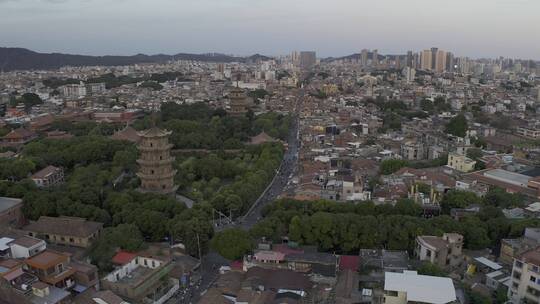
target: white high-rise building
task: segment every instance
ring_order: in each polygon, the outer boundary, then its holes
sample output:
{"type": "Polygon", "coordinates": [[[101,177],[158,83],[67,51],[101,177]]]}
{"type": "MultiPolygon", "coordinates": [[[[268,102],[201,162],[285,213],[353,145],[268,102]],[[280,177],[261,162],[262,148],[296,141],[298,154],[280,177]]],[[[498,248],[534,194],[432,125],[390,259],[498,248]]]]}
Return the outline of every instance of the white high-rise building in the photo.
{"type": "Polygon", "coordinates": [[[78,98],[85,97],[87,94],[87,88],[82,82],[79,84],[68,84],[63,86],[62,89],[62,95],[67,98],[78,98]]]}
{"type": "Polygon", "coordinates": [[[363,49],[361,52],[361,56],[360,60],[361,66],[365,67],[366,66],[368,65],[368,52],[370,52],[366,49],[363,49]]]}
{"type": "Polygon", "coordinates": [[[402,71],[402,75],[403,75],[407,83],[410,83],[414,81],[415,80],[416,70],[413,68],[409,67],[405,67],[402,71]]]}
{"type": "Polygon", "coordinates": [[[421,70],[431,70],[432,68],[432,51],[430,50],[425,50],[421,52],[420,67],[421,70]]]}
{"type": "Polygon", "coordinates": [[[446,66],[447,54],[445,51],[441,50],[437,50],[436,55],[435,62],[435,66],[432,68],[438,73],[442,73],[446,70],[446,66]]]}

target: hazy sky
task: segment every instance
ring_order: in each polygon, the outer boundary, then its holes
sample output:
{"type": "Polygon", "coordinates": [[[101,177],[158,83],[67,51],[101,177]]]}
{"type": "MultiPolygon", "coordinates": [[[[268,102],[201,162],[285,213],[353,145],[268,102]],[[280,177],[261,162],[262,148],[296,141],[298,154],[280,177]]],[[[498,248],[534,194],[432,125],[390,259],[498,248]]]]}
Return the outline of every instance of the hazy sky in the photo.
{"type": "Polygon", "coordinates": [[[340,56],[358,52],[363,48],[378,48],[381,54],[405,53],[409,49],[416,51],[433,46],[452,51],[458,55],[477,57],[503,56],[540,59],[540,0],[160,0],[0,0],[0,46],[18,46],[46,52],[61,52],[99,55],[106,54],[164,53],[191,52],[197,53],[216,52],[244,55],[258,53],[271,55],[286,54],[293,50],[316,50],[320,56],[340,56]]]}

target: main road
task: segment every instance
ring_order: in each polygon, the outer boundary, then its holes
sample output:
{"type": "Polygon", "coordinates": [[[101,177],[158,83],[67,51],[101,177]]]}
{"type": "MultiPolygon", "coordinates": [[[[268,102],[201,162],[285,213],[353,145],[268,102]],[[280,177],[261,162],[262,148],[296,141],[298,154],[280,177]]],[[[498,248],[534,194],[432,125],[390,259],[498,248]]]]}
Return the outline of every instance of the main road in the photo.
{"type": "Polygon", "coordinates": [[[299,146],[299,120],[298,116],[295,116],[289,134],[288,143],[288,147],[284,154],[281,164],[276,174],[271,183],[249,210],[241,219],[237,225],[246,230],[254,226],[262,217],[261,213],[264,207],[276,199],[282,193],[294,174],[297,167],[299,146]]]}

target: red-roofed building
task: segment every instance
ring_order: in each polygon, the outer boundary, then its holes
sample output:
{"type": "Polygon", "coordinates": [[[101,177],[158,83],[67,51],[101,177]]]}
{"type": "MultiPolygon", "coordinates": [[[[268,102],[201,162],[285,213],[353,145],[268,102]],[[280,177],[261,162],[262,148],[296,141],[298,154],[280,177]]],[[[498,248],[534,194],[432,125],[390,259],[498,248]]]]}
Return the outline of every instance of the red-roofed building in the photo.
{"type": "Polygon", "coordinates": [[[231,270],[238,271],[243,271],[243,261],[239,260],[240,261],[234,261],[230,263],[231,270]]]}
{"type": "Polygon", "coordinates": [[[273,251],[274,251],[282,253],[286,255],[295,254],[303,254],[304,252],[304,250],[300,249],[292,248],[287,244],[277,244],[272,246],[273,251]]]}
{"type": "Polygon", "coordinates": [[[124,251],[120,251],[113,257],[112,262],[115,264],[120,265],[124,265],[129,263],[137,257],[137,255],[133,253],[131,253],[124,251]]]}
{"type": "Polygon", "coordinates": [[[260,251],[254,254],[254,256],[257,261],[265,263],[277,263],[275,264],[282,262],[285,258],[285,254],[281,253],[282,252],[270,251],[260,251]]]}
{"type": "Polygon", "coordinates": [[[343,255],[341,256],[340,257],[339,264],[339,268],[341,271],[348,270],[354,271],[358,271],[359,263],[359,256],[355,256],[343,255]]]}

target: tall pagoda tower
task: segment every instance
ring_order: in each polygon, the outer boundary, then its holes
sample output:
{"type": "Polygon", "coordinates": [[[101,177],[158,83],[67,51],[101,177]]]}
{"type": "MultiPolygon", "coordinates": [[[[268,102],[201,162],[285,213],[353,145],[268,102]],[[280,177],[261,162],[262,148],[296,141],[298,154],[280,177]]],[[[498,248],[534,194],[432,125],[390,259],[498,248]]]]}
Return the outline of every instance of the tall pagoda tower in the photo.
{"type": "Polygon", "coordinates": [[[246,114],[247,113],[250,106],[250,103],[245,93],[242,89],[238,87],[235,87],[230,91],[229,96],[230,103],[229,105],[230,107],[229,114],[237,116],[241,116],[246,114]]]}
{"type": "Polygon", "coordinates": [[[140,191],[145,192],[150,192],[162,194],[174,194],[178,187],[174,183],[174,177],[177,171],[173,169],[172,164],[174,160],[170,152],[173,145],[168,142],[168,137],[172,132],[166,130],[162,130],[156,127],[151,128],[138,133],[140,140],[138,147],[140,153],[140,157],[137,162],[141,168],[137,174],[141,181],[140,191]]]}

